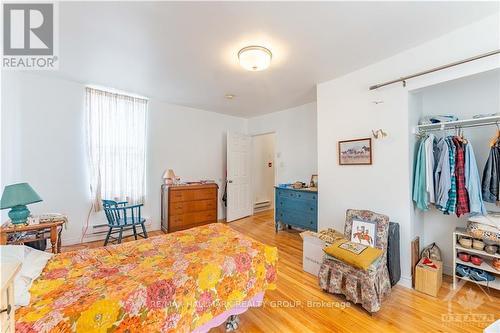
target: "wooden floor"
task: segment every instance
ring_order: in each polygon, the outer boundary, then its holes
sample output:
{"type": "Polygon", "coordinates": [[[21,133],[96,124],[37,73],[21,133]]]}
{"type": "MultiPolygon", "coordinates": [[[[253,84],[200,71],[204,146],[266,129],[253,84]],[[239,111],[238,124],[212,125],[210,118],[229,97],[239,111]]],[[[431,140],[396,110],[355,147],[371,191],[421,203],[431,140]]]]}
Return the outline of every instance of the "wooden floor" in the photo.
{"type": "MultiPolygon", "coordinates": [[[[251,217],[230,223],[229,226],[261,242],[278,247],[279,251],[278,276],[277,289],[266,293],[264,307],[254,308],[241,315],[239,332],[382,332],[480,332],[494,320],[500,319],[500,294],[495,292],[490,297],[473,284],[467,283],[449,302],[444,299],[450,291],[450,278],[444,283],[437,298],[431,297],[401,286],[395,286],[389,298],[383,305],[379,312],[371,316],[359,306],[348,303],[343,296],[337,296],[325,293],[318,286],[317,277],[302,271],[302,240],[296,231],[274,232],[272,212],[263,212],[251,217]]],[[[90,247],[102,246],[102,241],[84,244],[90,247]]],[[[220,326],[212,332],[226,332],[220,326]]],[[[63,248],[63,251],[76,249],[72,246],[63,248]]],[[[149,233],[153,235],[162,233],[158,231],[149,233]]]]}

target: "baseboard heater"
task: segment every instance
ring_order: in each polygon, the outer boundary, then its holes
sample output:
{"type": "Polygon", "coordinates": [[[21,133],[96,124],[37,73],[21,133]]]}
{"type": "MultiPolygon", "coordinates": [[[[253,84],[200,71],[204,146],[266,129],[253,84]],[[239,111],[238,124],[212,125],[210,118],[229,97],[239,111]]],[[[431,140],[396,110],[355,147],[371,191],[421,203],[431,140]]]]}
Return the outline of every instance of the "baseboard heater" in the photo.
{"type": "Polygon", "coordinates": [[[266,201],[262,201],[256,202],[254,204],[254,209],[261,209],[269,207],[271,204],[269,200],[264,200],[266,201]]]}
{"type": "MultiPolygon", "coordinates": [[[[108,224],[104,223],[103,224],[99,224],[93,225],[90,227],[92,228],[90,232],[86,234],[85,238],[95,238],[99,239],[101,235],[102,236],[105,236],[109,230],[108,224]]],[[[146,218],[146,221],[145,226],[148,233],[151,229],[152,224],[150,219],[146,218]]],[[[126,230],[128,231],[124,231],[124,235],[129,235],[127,234],[132,233],[132,230],[126,230]]],[[[140,228],[140,226],[137,227],[140,228]]]]}

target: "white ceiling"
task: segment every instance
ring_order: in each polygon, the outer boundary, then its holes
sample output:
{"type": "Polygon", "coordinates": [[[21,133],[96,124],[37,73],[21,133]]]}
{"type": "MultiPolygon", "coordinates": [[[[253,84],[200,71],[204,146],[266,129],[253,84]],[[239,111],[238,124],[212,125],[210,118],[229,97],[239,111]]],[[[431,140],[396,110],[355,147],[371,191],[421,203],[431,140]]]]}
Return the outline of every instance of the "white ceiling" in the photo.
{"type": "Polygon", "coordinates": [[[280,110],[314,101],[316,97],[315,85],[387,57],[498,11],[498,2],[483,3],[463,2],[340,2],[296,3],[274,2],[234,3],[102,2],[60,2],[60,71],[54,74],[84,83],[106,86],[139,94],[167,102],[244,117],[249,117],[280,110]],[[248,72],[239,67],[236,54],[241,47],[254,44],[265,46],[273,52],[273,62],[268,70],[261,72],[248,72]],[[223,97],[229,92],[237,97],[229,101],[223,97]]]}

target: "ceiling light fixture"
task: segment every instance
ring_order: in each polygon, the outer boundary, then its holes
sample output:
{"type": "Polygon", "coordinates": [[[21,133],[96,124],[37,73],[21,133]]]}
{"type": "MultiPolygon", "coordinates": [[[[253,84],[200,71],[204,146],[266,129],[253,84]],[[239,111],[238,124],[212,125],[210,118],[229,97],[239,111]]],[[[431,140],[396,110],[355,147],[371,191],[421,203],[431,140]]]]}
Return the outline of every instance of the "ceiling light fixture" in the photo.
{"type": "Polygon", "coordinates": [[[260,46],[249,46],[241,49],[238,53],[238,58],[241,66],[245,69],[251,71],[259,71],[264,70],[269,67],[272,58],[272,54],[270,50],[264,47],[260,46]]]}
{"type": "Polygon", "coordinates": [[[225,98],[230,100],[235,98],[236,96],[233,94],[227,94],[226,93],[225,98]]]}

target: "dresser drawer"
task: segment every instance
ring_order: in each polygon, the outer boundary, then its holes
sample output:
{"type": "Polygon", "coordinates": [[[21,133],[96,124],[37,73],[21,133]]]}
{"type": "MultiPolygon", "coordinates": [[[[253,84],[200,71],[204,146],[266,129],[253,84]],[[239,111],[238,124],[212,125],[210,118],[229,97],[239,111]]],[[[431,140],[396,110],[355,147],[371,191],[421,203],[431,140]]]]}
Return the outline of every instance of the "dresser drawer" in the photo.
{"type": "Polygon", "coordinates": [[[317,201],[309,200],[302,200],[285,197],[279,197],[275,205],[279,208],[285,209],[289,209],[301,212],[306,213],[316,214],[317,210],[317,201]]]}
{"type": "Polygon", "coordinates": [[[313,192],[304,191],[296,190],[286,190],[278,189],[277,192],[277,198],[286,198],[300,200],[304,200],[317,201],[317,193],[313,192]]]}
{"type": "Polygon", "coordinates": [[[289,210],[285,210],[277,209],[276,212],[275,220],[286,224],[306,229],[317,230],[317,216],[314,214],[306,214],[289,210]]]}
{"type": "Polygon", "coordinates": [[[188,213],[180,215],[173,215],[169,217],[169,228],[183,227],[203,223],[201,222],[211,223],[217,221],[217,213],[214,209],[209,211],[204,211],[188,213]]]}
{"type": "Polygon", "coordinates": [[[217,191],[216,189],[187,189],[185,190],[175,190],[171,191],[170,196],[170,202],[178,202],[198,200],[216,199],[217,191]]]}
{"type": "Polygon", "coordinates": [[[202,200],[188,201],[172,202],[169,208],[169,215],[181,215],[186,213],[211,210],[216,210],[216,202],[215,198],[210,200],[202,200]]]}

